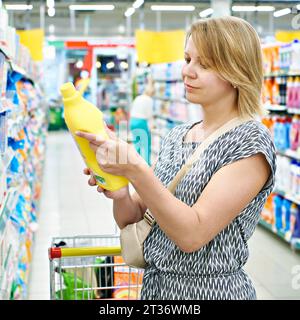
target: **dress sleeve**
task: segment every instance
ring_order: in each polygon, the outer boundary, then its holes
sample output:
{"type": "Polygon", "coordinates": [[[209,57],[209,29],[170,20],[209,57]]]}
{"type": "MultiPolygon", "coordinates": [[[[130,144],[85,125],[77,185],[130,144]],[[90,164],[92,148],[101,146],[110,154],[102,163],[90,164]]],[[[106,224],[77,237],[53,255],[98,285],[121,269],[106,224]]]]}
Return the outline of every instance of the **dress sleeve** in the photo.
{"type": "Polygon", "coordinates": [[[266,159],[271,169],[271,173],[269,178],[264,188],[272,190],[275,183],[276,163],[276,153],[274,145],[270,134],[267,128],[262,124],[255,122],[235,129],[233,133],[228,136],[228,139],[230,139],[230,143],[227,143],[230,147],[225,150],[223,159],[220,161],[219,168],[232,163],[239,160],[252,156],[259,153],[262,153],[266,159]]]}

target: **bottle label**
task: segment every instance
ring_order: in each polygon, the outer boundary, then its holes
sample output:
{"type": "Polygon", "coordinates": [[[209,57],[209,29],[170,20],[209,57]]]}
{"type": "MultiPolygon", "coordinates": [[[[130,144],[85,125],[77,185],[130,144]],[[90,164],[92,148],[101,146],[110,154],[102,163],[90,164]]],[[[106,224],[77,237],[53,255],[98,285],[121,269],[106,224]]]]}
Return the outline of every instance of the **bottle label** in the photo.
{"type": "Polygon", "coordinates": [[[94,174],[94,178],[98,181],[97,182],[103,185],[107,184],[106,183],[105,179],[102,177],[94,174]]]}

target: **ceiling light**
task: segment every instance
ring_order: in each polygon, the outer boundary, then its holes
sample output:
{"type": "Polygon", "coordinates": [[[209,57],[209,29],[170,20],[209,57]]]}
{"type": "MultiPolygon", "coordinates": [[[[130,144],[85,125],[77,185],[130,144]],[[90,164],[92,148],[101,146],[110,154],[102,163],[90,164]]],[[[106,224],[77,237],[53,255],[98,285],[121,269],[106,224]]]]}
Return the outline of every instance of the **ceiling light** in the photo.
{"type": "Polygon", "coordinates": [[[291,9],[289,8],[284,8],[286,9],[279,10],[274,12],[274,17],[280,17],[291,13],[291,9]]]}
{"type": "Polygon", "coordinates": [[[130,15],[134,14],[135,10],[133,7],[128,8],[125,12],[124,15],[127,17],[132,16],[130,15]]]}
{"type": "Polygon", "coordinates": [[[233,6],[232,9],[232,11],[237,12],[249,12],[256,11],[256,7],[254,6],[233,6]]]}
{"type": "Polygon", "coordinates": [[[55,6],[55,0],[48,0],[46,1],[47,7],[50,7],[48,8],[53,7],[55,6]]]}
{"type": "Polygon", "coordinates": [[[110,11],[115,9],[115,6],[113,5],[70,5],[69,8],[70,10],[85,11],[110,11]]]}
{"type": "Polygon", "coordinates": [[[299,4],[296,6],[297,10],[300,10],[300,4],[299,4]]]}
{"type": "Polygon", "coordinates": [[[21,10],[19,11],[32,10],[33,8],[33,6],[32,5],[18,4],[12,4],[10,5],[5,5],[5,8],[8,10],[21,10]]]}
{"type": "Polygon", "coordinates": [[[152,11],[194,11],[195,9],[195,7],[190,5],[188,6],[181,5],[183,6],[177,5],[152,5],[151,8],[152,11]]]}
{"type": "Polygon", "coordinates": [[[128,69],[128,63],[124,61],[123,61],[121,62],[120,63],[120,67],[125,70],[128,69]]]}
{"type": "Polygon", "coordinates": [[[261,12],[266,12],[275,11],[275,7],[271,6],[257,6],[256,9],[256,11],[261,12]]]}
{"type": "Polygon", "coordinates": [[[83,62],[84,61],[81,60],[77,61],[76,66],[76,68],[81,69],[83,66],[83,62]]]}
{"type": "Polygon", "coordinates": [[[96,68],[99,69],[101,68],[101,63],[102,62],[98,61],[96,63],[96,68]]]}
{"type": "Polygon", "coordinates": [[[144,1],[145,0],[137,0],[133,3],[132,7],[133,5],[133,8],[137,9],[143,5],[144,1]]]}
{"type": "Polygon", "coordinates": [[[48,8],[48,12],[47,10],[48,13],[49,18],[50,17],[54,17],[55,15],[55,8],[53,7],[48,8]]]}
{"type": "Polygon", "coordinates": [[[213,13],[213,9],[211,8],[204,10],[199,13],[200,17],[203,18],[204,18],[212,14],[213,13]]]}
{"type": "Polygon", "coordinates": [[[108,63],[107,62],[106,67],[108,69],[113,69],[115,67],[115,63],[112,61],[108,63]]]}

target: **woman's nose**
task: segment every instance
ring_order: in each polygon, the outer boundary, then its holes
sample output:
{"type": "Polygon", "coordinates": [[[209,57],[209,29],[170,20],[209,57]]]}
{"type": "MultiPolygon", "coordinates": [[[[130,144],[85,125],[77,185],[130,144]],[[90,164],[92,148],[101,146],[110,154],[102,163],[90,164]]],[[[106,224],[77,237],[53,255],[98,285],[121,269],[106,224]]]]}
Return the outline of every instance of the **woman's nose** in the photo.
{"type": "Polygon", "coordinates": [[[183,66],[182,71],[183,78],[184,77],[188,77],[194,79],[196,78],[196,73],[191,66],[187,64],[188,65],[183,66]]]}

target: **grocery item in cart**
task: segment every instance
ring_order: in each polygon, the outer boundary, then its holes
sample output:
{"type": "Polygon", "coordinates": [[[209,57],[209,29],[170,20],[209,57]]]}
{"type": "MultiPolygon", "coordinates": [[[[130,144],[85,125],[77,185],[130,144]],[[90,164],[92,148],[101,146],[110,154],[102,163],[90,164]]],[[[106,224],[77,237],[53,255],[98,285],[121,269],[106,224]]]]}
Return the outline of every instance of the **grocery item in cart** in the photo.
{"type": "Polygon", "coordinates": [[[101,111],[95,106],[83,98],[78,91],[77,91],[72,83],[67,83],[61,86],[61,93],[63,97],[65,119],[67,126],[79,148],[87,167],[91,169],[98,185],[107,190],[114,191],[119,189],[127,185],[128,181],[125,177],[117,176],[102,171],[98,164],[94,151],[90,148],[89,143],[86,139],[76,136],[76,131],[81,131],[100,135],[107,140],[108,136],[104,126],[103,115],[101,111]]]}
{"type": "MultiPolygon", "coordinates": [[[[114,289],[113,296],[116,299],[136,299],[140,296],[140,292],[142,284],[142,280],[143,276],[140,270],[131,268],[128,266],[125,265],[121,266],[114,266],[114,286],[117,287],[121,286],[121,288],[114,289]]],[[[114,263],[118,265],[120,264],[124,264],[123,258],[119,256],[114,256],[114,263]]]]}

